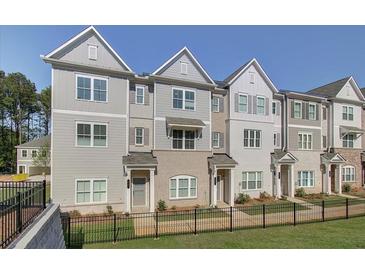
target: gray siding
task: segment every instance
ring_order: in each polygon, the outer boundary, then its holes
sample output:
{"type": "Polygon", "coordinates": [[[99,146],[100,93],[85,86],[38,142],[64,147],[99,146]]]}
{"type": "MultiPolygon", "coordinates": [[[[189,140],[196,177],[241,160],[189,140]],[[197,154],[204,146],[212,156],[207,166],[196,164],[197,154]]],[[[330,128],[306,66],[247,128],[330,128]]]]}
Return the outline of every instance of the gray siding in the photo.
{"type": "Polygon", "coordinates": [[[138,152],[147,152],[152,150],[153,146],[153,120],[149,119],[131,118],[130,121],[130,132],[129,147],[129,151],[138,152]],[[134,129],[137,127],[141,127],[145,129],[145,144],[142,146],[135,146],[134,129]],[[146,134],[148,131],[148,140],[146,140],[146,134]]]}
{"type": "Polygon", "coordinates": [[[293,124],[307,126],[316,126],[321,127],[322,112],[321,109],[322,105],[319,103],[313,102],[306,100],[300,100],[296,99],[288,98],[288,106],[287,104],[288,112],[288,124],[293,124]],[[297,101],[302,102],[302,117],[304,118],[299,119],[293,118],[293,108],[292,103],[293,105],[294,101],[297,101]],[[309,120],[308,115],[308,108],[304,106],[310,103],[315,103],[317,107],[317,115],[318,115],[316,120],[309,120]]]}
{"type": "Polygon", "coordinates": [[[148,118],[153,119],[154,92],[153,90],[154,86],[153,85],[149,85],[137,84],[132,83],[130,84],[129,99],[130,97],[129,113],[130,117],[144,118],[148,118]],[[135,104],[135,86],[137,85],[146,87],[145,88],[145,104],[141,105],[142,104],[135,104]]]}
{"type": "Polygon", "coordinates": [[[288,137],[289,135],[288,145],[289,151],[294,150],[298,150],[298,144],[299,140],[298,133],[300,132],[311,133],[312,135],[312,146],[313,150],[321,150],[321,139],[322,141],[321,129],[300,128],[290,127],[289,127],[288,130],[288,137]]]}

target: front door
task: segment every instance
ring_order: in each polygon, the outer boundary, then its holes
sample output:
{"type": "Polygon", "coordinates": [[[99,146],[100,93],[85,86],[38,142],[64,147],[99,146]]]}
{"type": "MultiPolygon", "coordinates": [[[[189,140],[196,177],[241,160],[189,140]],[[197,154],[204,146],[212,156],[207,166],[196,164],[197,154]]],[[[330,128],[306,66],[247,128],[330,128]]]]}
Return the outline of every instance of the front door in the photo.
{"type": "Polygon", "coordinates": [[[281,165],[281,170],[280,174],[281,178],[280,177],[281,183],[281,187],[282,195],[287,196],[289,195],[288,186],[289,182],[288,173],[288,165],[281,165]]]}
{"type": "Polygon", "coordinates": [[[26,166],[22,165],[19,165],[19,172],[17,173],[22,174],[26,173],[26,166]]]}
{"type": "Polygon", "coordinates": [[[132,200],[133,206],[146,206],[146,179],[144,178],[133,178],[132,200]]]}
{"type": "Polygon", "coordinates": [[[335,192],[336,190],[336,186],[335,188],[336,182],[336,165],[332,164],[331,167],[331,177],[330,175],[331,181],[331,192],[335,192]]]}

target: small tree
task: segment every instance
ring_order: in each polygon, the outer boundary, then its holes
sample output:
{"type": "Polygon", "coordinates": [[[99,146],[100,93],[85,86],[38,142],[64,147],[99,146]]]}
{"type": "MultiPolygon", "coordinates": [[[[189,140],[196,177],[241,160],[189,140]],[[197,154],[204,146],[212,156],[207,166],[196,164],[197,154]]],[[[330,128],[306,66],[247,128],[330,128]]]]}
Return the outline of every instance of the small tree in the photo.
{"type": "Polygon", "coordinates": [[[34,157],[33,158],[33,164],[34,166],[42,168],[45,178],[46,179],[45,171],[50,165],[50,147],[49,143],[47,143],[40,147],[40,148],[36,156],[34,157]]]}

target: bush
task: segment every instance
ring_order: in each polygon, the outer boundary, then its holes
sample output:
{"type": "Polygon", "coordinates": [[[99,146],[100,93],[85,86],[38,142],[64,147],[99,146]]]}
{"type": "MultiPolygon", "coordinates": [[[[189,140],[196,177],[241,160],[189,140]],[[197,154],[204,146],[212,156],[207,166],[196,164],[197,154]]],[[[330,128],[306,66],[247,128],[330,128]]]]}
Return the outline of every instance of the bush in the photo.
{"type": "Polygon", "coordinates": [[[72,217],[81,217],[81,213],[77,210],[73,210],[69,212],[69,216],[72,217]]]}
{"type": "Polygon", "coordinates": [[[303,197],[306,196],[306,192],[305,192],[304,188],[300,188],[296,190],[296,192],[295,196],[299,197],[303,197]]]}
{"type": "Polygon", "coordinates": [[[260,194],[259,198],[262,199],[266,199],[271,198],[271,195],[269,194],[265,191],[264,192],[260,192],[260,194]]]}
{"type": "Polygon", "coordinates": [[[240,193],[239,192],[237,199],[236,197],[236,201],[234,201],[238,204],[243,204],[251,200],[251,198],[248,194],[240,193]]]}
{"type": "Polygon", "coordinates": [[[107,207],[106,205],[107,213],[109,214],[113,214],[113,211],[112,206],[108,205],[107,207]]]}
{"type": "Polygon", "coordinates": [[[351,185],[347,183],[342,186],[342,191],[345,192],[350,192],[351,190],[351,185]]]}
{"type": "Polygon", "coordinates": [[[171,210],[176,210],[176,206],[174,204],[171,208],[171,210]]]}
{"type": "Polygon", "coordinates": [[[158,207],[157,207],[159,211],[165,211],[167,208],[166,202],[165,201],[160,199],[158,202],[158,207]]]}

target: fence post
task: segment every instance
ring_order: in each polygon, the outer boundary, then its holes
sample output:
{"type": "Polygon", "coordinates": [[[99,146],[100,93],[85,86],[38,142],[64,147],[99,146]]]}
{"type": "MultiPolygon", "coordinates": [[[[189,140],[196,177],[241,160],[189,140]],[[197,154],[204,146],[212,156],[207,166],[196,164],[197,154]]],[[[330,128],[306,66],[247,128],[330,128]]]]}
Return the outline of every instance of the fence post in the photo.
{"type": "Polygon", "coordinates": [[[70,248],[71,244],[71,218],[68,214],[68,240],[67,238],[68,242],[67,247],[70,248]]]}
{"type": "Polygon", "coordinates": [[[155,230],[155,238],[157,239],[159,237],[158,226],[158,211],[156,211],[156,216],[155,217],[156,223],[155,227],[156,225],[155,230]]]}
{"type": "Polygon", "coordinates": [[[230,206],[230,232],[233,232],[233,208],[234,207],[230,206]]]}
{"type": "Polygon", "coordinates": [[[350,218],[349,217],[349,200],[350,199],[346,198],[346,219],[350,218]]]}
{"type": "Polygon", "coordinates": [[[263,228],[266,228],[266,221],[265,214],[266,210],[265,205],[264,203],[262,208],[263,212],[263,228]]]}
{"type": "Polygon", "coordinates": [[[296,204],[294,201],[293,206],[293,217],[294,223],[293,221],[295,227],[296,225],[296,204]]]}
{"type": "Polygon", "coordinates": [[[197,232],[197,210],[195,207],[194,212],[194,233],[196,236],[197,232]]]}
{"type": "Polygon", "coordinates": [[[116,241],[116,235],[117,237],[116,230],[116,215],[114,212],[113,219],[113,226],[114,230],[113,228],[114,234],[114,238],[113,236],[114,240],[114,244],[116,241]]]}
{"type": "Polygon", "coordinates": [[[324,223],[325,219],[325,202],[326,201],[322,200],[322,220],[324,223]]]}
{"type": "Polygon", "coordinates": [[[46,207],[46,180],[43,180],[43,209],[47,208],[46,207]]]}
{"type": "Polygon", "coordinates": [[[22,220],[21,213],[22,209],[21,200],[21,193],[19,192],[17,192],[16,199],[17,203],[16,210],[16,230],[19,232],[23,231],[22,230],[22,220]]]}

